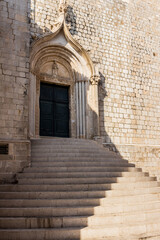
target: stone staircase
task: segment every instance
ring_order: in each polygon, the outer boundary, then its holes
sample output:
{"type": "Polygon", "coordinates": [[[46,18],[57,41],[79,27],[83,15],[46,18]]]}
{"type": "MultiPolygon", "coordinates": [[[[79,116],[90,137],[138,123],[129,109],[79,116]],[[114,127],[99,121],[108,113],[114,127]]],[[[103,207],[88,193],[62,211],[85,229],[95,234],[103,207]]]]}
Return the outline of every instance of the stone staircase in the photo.
{"type": "Polygon", "coordinates": [[[89,140],[67,139],[56,139],[42,139],[32,141],[32,160],[31,167],[24,169],[23,173],[19,173],[17,177],[19,183],[7,185],[0,185],[0,240],[56,240],[66,239],[77,240],[99,240],[103,239],[110,240],[132,240],[149,239],[160,240],[160,185],[155,179],[134,166],[115,154],[104,149],[95,142],[89,140]]]}

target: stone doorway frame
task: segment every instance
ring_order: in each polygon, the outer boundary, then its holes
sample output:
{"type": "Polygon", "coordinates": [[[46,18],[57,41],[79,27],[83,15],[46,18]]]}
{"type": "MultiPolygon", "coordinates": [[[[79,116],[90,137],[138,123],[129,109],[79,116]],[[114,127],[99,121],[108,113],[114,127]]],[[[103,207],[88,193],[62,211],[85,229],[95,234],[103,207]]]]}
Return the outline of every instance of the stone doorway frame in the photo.
{"type": "Polygon", "coordinates": [[[30,138],[39,138],[39,107],[40,85],[40,81],[56,84],[70,86],[70,109],[71,113],[70,122],[70,137],[85,138],[93,138],[99,135],[99,117],[98,94],[98,84],[100,77],[89,55],[83,48],[71,35],[65,22],[66,5],[61,2],[59,9],[59,17],[53,28],[53,33],[47,35],[35,41],[32,45],[30,59],[30,92],[29,115],[29,132],[30,138]],[[67,73],[67,78],[62,74],[57,73],[51,71],[51,64],[56,63],[60,69],[63,68],[67,73]]]}
{"type": "MultiPolygon", "coordinates": [[[[58,85],[63,86],[68,86],[69,88],[69,109],[70,113],[69,130],[69,137],[76,137],[76,130],[75,121],[76,123],[75,114],[75,103],[74,99],[75,99],[74,80],[72,72],[70,72],[70,78],[63,78],[59,76],[44,76],[39,74],[31,76],[34,78],[35,84],[36,84],[34,94],[35,95],[35,91],[36,92],[36,96],[35,97],[34,95],[35,101],[36,103],[33,102],[32,107],[35,105],[35,109],[34,113],[35,121],[34,126],[32,126],[32,128],[35,127],[35,132],[34,136],[37,138],[41,137],[40,136],[40,108],[39,104],[40,94],[40,84],[41,82],[58,85]]],[[[55,57],[54,60],[55,62],[55,57]]]]}

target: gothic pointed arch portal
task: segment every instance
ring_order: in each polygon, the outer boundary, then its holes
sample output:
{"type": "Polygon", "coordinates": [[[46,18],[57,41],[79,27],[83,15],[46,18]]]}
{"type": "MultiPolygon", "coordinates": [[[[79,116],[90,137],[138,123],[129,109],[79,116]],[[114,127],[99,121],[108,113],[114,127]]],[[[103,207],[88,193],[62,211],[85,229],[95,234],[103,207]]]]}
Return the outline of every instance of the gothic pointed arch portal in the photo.
{"type": "Polygon", "coordinates": [[[88,54],[72,37],[65,23],[65,17],[66,5],[61,1],[59,8],[59,19],[55,24],[53,33],[46,35],[35,42],[32,46],[30,60],[31,73],[30,86],[30,111],[29,132],[31,138],[39,137],[40,127],[40,108],[39,104],[40,92],[40,86],[41,82],[63,86],[68,86],[69,90],[69,108],[70,112],[69,129],[69,137],[86,138],[92,138],[99,135],[99,121],[98,98],[98,86],[99,76],[96,75],[94,66],[88,54]]]}

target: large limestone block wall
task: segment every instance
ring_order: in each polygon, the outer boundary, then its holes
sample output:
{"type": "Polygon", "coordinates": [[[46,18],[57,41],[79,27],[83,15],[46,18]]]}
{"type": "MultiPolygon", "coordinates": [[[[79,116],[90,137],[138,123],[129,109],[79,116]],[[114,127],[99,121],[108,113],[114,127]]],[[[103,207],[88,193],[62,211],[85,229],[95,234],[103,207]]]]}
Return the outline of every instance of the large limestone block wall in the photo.
{"type": "MultiPolygon", "coordinates": [[[[159,95],[160,89],[160,24],[159,26],[160,17],[159,0],[141,0],[67,0],[68,5],[66,21],[72,35],[89,53],[95,65],[98,65],[101,78],[99,89],[100,132],[105,142],[105,146],[120,153],[123,157],[136,162],[138,166],[144,167],[153,174],[160,176],[160,162],[159,157],[160,147],[160,99],[159,95]]],[[[30,43],[34,41],[48,32],[52,32],[54,23],[58,15],[58,0],[0,0],[0,13],[1,17],[0,26],[1,35],[0,48],[0,72],[1,76],[0,81],[0,144],[9,143],[9,153],[8,160],[4,160],[1,155],[0,166],[1,171],[14,172],[18,171],[26,164],[29,159],[29,123],[28,119],[29,115],[28,107],[29,103],[29,49],[30,43]]]]}
{"type": "Polygon", "coordinates": [[[24,165],[29,161],[29,141],[27,140],[28,136],[28,101],[29,69],[29,46],[30,38],[28,16],[28,2],[25,0],[1,0],[0,3],[0,146],[7,144],[8,146],[8,155],[0,154],[0,181],[13,176],[16,172],[21,170],[24,165]]]}
{"type": "MultiPolygon", "coordinates": [[[[66,20],[73,36],[89,53],[94,63],[99,65],[99,70],[101,77],[101,81],[99,85],[100,130],[101,134],[104,138],[105,146],[118,152],[125,158],[127,157],[130,161],[136,161],[137,165],[143,167],[154,175],[160,176],[160,161],[159,157],[160,147],[160,99],[159,95],[160,89],[160,24],[159,26],[160,17],[159,0],[146,0],[142,1],[134,0],[68,0],[68,7],[66,20]]],[[[47,32],[53,32],[53,24],[57,17],[58,1],[54,1],[50,0],[46,1],[40,0],[35,1],[31,0],[31,31],[32,41],[41,36],[47,32]]]]}

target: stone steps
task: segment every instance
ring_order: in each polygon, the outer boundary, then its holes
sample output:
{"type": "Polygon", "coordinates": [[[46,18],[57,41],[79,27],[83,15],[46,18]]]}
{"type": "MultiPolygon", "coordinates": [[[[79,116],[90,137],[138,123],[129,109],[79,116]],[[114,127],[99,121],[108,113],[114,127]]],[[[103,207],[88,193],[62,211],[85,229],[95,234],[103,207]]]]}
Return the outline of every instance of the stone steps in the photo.
{"type": "Polygon", "coordinates": [[[52,166],[44,167],[37,167],[25,168],[24,171],[26,173],[46,173],[63,172],[97,172],[120,172],[118,171],[125,172],[127,171],[132,172],[141,172],[141,169],[139,168],[131,167],[121,166],[115,165],[113,166],[108,166],[98,167],[100,166],[90,167],[92,166],[88,167],[84,166],[85,167],[50,167],[52,166]]]}
{"type": "Polygon", "coordinates": [[[0,199],[0,208],[2,207],[6,208],[7,207],[11,208],[12,207],[17,207],[21,206],[26,207],[34,207],[49,206],[47,207],[56,206],[97,206],[97,205],[101,206],[105,206],[110,203],[115,204],[121,204],[121,205],[125,204],[129,205],[130,204],[139,203],[149,201],[159,201],[160,199],[160,193],[156,193],[158,194],[147,194],[136,196],[123,196],[103,198],[99,199],[100,198],[94,198],[90,196],[91,197],[88,196],[84,198],[69,198],[49,199],[12,199],[0,199]]]}
{"type": "MultiPolygon", "coordinates": [[[[94,156],[92,157],[76,157],[78,156],[74,157],[66,157],[68,156],[64,157],[65,156],[61,157],[53,157],[53,156],[51,157],[47,156],[49,157],[44,157],[40,156],[42,157],[35,157],[33,158],[32,156],[32,163],[34,162],[35,164],[38,160],[38,162],[45,162],[43,161],[52,162],[66,162],[70,161],[77,162],[87,162],[85,161],[93,162],[91,161],[96,162],[105,162],[103,161],[110,162],[119,162],[119,161],[121,162],[122,161],[116,158],[110,157],[111,158],[103,157],[98,157],[98,158],[94,156]]],[[[122,162],[127,163],[129,163],[125,160],[122,162]]]]}
{"type": "Polygon", "coordinates": [[[136,167],[112,152],[106,151],[95,142],[86,140],[70,139],[44,139],[40,140],[34,140],[32,143],[32,162],[31,167],[25,168],[23,172],[17,175],[18,184],[6,184],[0,185],[0,239],[5,240],[55,240],[70,239],[89,240],[93,239],[124,240],[138,240],[142,237],[146,237],[146,239],[155,238],[160,232],[160,185],[154,177],[150,177],[148,173],[143,173],[141,169],[136,167]]]}
{"type": "Polygon", "coordinates": [[[56,145],[53,147],[49,147],[45,146],[45,147],[43,150],[41,146],[39,147],[32,147],[31,152],[33,154],[31,155],[40,153],[45,154],[50,154],[57,153],[68,154],[75,153],[73,154],[86,153],[92,154],[94,153],[99,154],[103,154],[107,156],[116,156],[120,158],[120,155],[119,155],[115,153],[112,154],[112,152],[108,151],[103,148],[102,149],[98,146],[93,148],[93,146],[82,146],[84,145],[78,146],[74,146],[73,144],[73,147],[69,146],[62,146],[56,145]]]}
{"type": "MultiPolygon", "coordinates": [[[[41,147],[37,148],[32,148],[32,151],[31,152],[33,157],[34,154],[37,155],[37,151],[38,149],[38,153],[41,153],[45,155],[46,154],[51,153],[49,154],[56,153],[60,153],[60,152],[64,154],[64,153],[66,154],[70,154],[71,152],[74,153],[87,153],[91,154],[96,153],[103,154],[107,156],[113,156],[113,154],[112,153],[108,151],[108,152],[104,149],[94,148],[93,150],[93,147],[81,147],[77,148],[79,147],[74,148],[76,147],[71,148],[66,147],[66,148],[61,146],[60,148],[57,144],[57,147],[55,148],[52,147],[50,148],[45,147],[45,149],[39,148],[41,147]]],[[[121,156],[119,156],[115,154],[115,156],[119,157],[121,156]]]]}
{"type": "Polygon", "coordinates": [[[108,151],[103,149],[101,150],[94,148],[93,150],[92,148],[88,149],[88,147],[84,149],[83,147],[81,148],[74,148],[72,149],[68,147],[64,148],[60,148],[56,147],[58,148],[45,148],[43,152],[42,148],[32,149],[31,154],[33,156],[41,156],[41,153],[44,157],[45,156],[50,154],[51,156],[57,154],[59,154],[58,156],[62,153],[61,157],[62,156],[68,155],[70,156],[74,155],[74,156],[78,155],[79,156],[88,155],[88,154],[92,156],[95,154],[96,156],[100,155],[104,156],[109,157],[121,158],[121,156],[115,153],[112,154],[112,153],[108,151]]]}
{"type": "Polygon", "coordinates": [[[155,210],[153,211],[148,211],[147,213],[137,212],[131,214],[123,213],[116,217],[112,214],[108,214],[107,216],[100,215],[94,216],[79,216],[57,217],[17,217],[13,218],[3,217],[0,218],[0,227],[4,229],[12,228],[15,229],[17,228],[17,224],[20,229],[24,229],[45,228],[52,228],[73,227],[84,227],[88,226],[91,227],[100,225],[101,226],[105,227],[108,223],[111,224],[121,224],[134,223],[136,218],[136,222],[153,220],[154,221],[158,220],[160,216],[160,211],[155,210]]]}
{"type": "Polygon", "coordinates": [[[72,138],[42,138],[38,139],[32,140],[32,145],[34,149],[35,146],[39,146],[38,147],[42,145],[53,146],[54,144],[54,146],[58,145],[61,146],[65,145],[65,144],[70,146],[71,145],[73,144],[74,146],[78,145],[79,147],[82,143],[82,146],[90,145],[94,146],[93,145],[97,147],[98,146],[97,143],[91,140],[72,138]]]}
{"type": "Polygon", "coordinates": [[[69,155],[67,154],[61,155],[57,153],[52,153],[48,154],[42,153],[43,154],[38,153],[40,154],[32,154],[32,157],[33,161],[40,159],[41,160],[42,158],[47,159],[54,159],[52,158],[58,159],[64,161],[66,159],[70,161],[71,159],[71,161],[79,159],[84,160],[84,161],[88,159],[89,160],[93,160],[98,161],[102,159],[103,161],[106,160],[106,161],[110,159],[113,160],[123,160],[124,162],[128,162],[127,160],[123,159],[120,157],[116,155],[97,154],[93,154],[93,152],[90,156],[90,153],[73,153],[69,155]]]}
{"type": "Polygon", "coordinates": [[[112,183],[127,183],[129,180],[129,183],[139,183],[144,182],[153,181],[157,178],[153,177],[147,177],[141,176],[139,177],[93,177],[88,177],[82,178],[84,177],[74,178],[34,178],[27,179],[29,178],[23,178],[19,179],[19,184],[29,184],[33,185],[38,184],[47,184],[51,185],[51,184],[55,185],[64,184],[96,184],[101,183],[99,184],[112,183]]]}
{"type": "Polygon", "coordinates": [[[82,230],[81,231],[81,238],[79,239],[92,239],[93,235],[96,239],[103,238],[111,236],[116,236],[118,237],[124,235],[126,238],[126,235],[128,235],[128,239],[130,239],[130,236],[137,236],[136,240],[137,239],[140,239],[140,236],[146,234],[148,235],[152,233],[150,232],[156,232],[160,234],[160,222],[155,222],[155,223],[151,220],[147,221],[145,221],[145,225],[143,221],[141,222],[137,222],[133,224],[126,224],[128,225],[120,224],[116,224],[116,226],[110,225],[112,226],[98,227],[87,227],[82,230]]]}
{"type": "Polygon", "coordinates": [[[115,214],[117,215],[123,213],[128,213],[141,212],[155,210],[159,211],[160,207],[160,201],[150,201],[152,202],[136,203],[137,204],[133,203],[128,204],[116,203],[117,204],[107,203],[106,205],[102,206],[90,206],[92,205],[87,206],[83,205],[73,206],[62,206],[32,207],[5,207],[1,208],[0,215],[0,217],[31,217],[42,217],[47,216],[51,217],[64,216],[71,216],[100,215],[104,216],[110,214],[115,214]]]}
{"type": "Polygon", "coordinates": [[[49,173],[30,173],[26,172],[28,173],[19,173],[18,175],[18,179],[25,178],[60,178],[62,177],[62,173],[64,178],[75,178],[94,177],[136,177],[149,176],[149,174],[148,173],[136,172],[75,172],[70,172],[66,173],[62,172],[49,173]]]}
{"type": "Polygon", "coordinates": [[[123,190],[114,190],[100,191],[102,190],[96,191],[70,191],[63,191],[57,191],[59,192],[53,191],[52,192],[46,191],[42,191],[40,192],[32,191],[25,192],[21,191],[19,192],[15,191],[14,192],[12,188],[12,192],[4,192],[0,195],[0,199],[68,199],[73,198],[71,199],[80,198],[99,198],[108,197],[106,198],[113,197],[125,197],[125,196],[134,198],[134,197],[138,196],[138,197],[142,195],[143,196],[150,194],[153,196],[160,193],[160,188],[158,187],[154,187],[152,188],[142,188],[130,190],[124,192],[123,190]]]}
{"type": "Polygon", "coordinates": [[[160,223],[154,223],[149,221],[145,224],[141,222],[136,224],[130,225],[116,224],[116,226],[95,227],[87,227],[83,228],[83,227],[62,228],[48,229],[44,228],[32,229],[18,229],[20,230],[12,229],[4,229],[0,230],[0,239],[6,240],[10,239],[19,240],[45,240],[43,239],[52,240],[62,239],[65,240],[69,239],[76,240],[80,239],[83,240],[89,240],[93,239],[93,235],[96,240],[101,238],[106,239],[106,236],[109,240],[111,235],[111,237],[117,237],[121,236],[125,234],[125,238],[128,239],[133,239],[134,237],[134,240],[140,239],[139,236],[144,237],[142,236],[150,235],[153,231],[153,235],[155,234],[159,234],[160,236],[160,223]]]}
{"type": "Polygon", "coordinates": [[[52,161],[48,162],[48,161],[39,162],[37,161],[32,163],[32,167],[64,167],[92,167],[90,166],[94,167],[109,166],[117,166],[118,163],[118,166],[127,167],[134,167],[134,164],[128,163],[126,163],[122,161],[87,161],[83,162],[69,161],[65,162],[61,161],[57,162],[52,161]]]}
{"type": "Polygon", "coordinates": [[[56,158],[60,160],[61,159],[76,160],[80,159],[84,160],[88,159],[89,160],[96,159],[94,160],[105,159],[110,158],[114,160],[115,159],[121,159],[120,157],[116,156],[109,155],[103,154],[91,154],[91,155],[88,153],[82,153],[84,154],[78,153],[64,154],[55,153],[47,154],[41,153],[43,154],[32,155],[32,159],[35,160],[44,158],[45,159],[49,159],[47,160],[51,159],[56,158]]]}
{"type": "Polygon", "coordinates": [[[88,184],[64,184],[59,184],[55,185],[51,184],[47,185],[48,184],[37,184],[33,185],[19,184],[12,186],[14,185],[0,185],[0,191],[45,191],[82,191],[95,190],[93,191],[100,190],[128,190],[137,188],[149,188],[156,187],[160,186],[160,184],[155,181],[148,181],[150,182],[123,183],[108,183],[101,184],[103,183],[97,184],[92,183],[88,184]]]}
{"type": "MultiPolygon", "coordinates": [[[[105,157],[109,156],[107,157],[113,156],[111,155],[112,154],[108,155],[105,153],[90,152],[92,153],[85,152],[87,153],[84,152],[80,153],[82,152],[78,153],[80,152],[77,153],[70,151],[70,153],[67,153],[67,156],[70,157],[88,157],[89,154],[89,157],[97,157],[95,158],[101,157],[105,157]]],[[[54,152],[48,153],[48,151],[45,155],[45,153],[40,154],[42,153],[39,153],[35,154],[38,157],[44,157],[44,154],[46,158],[46,156],[53,157],[66,157],[66,153],[64,151],[63,153],[59,152],[54,152]]],[[[35,155],[33,154],[32,154],[33,157],[35,155]]]]}

